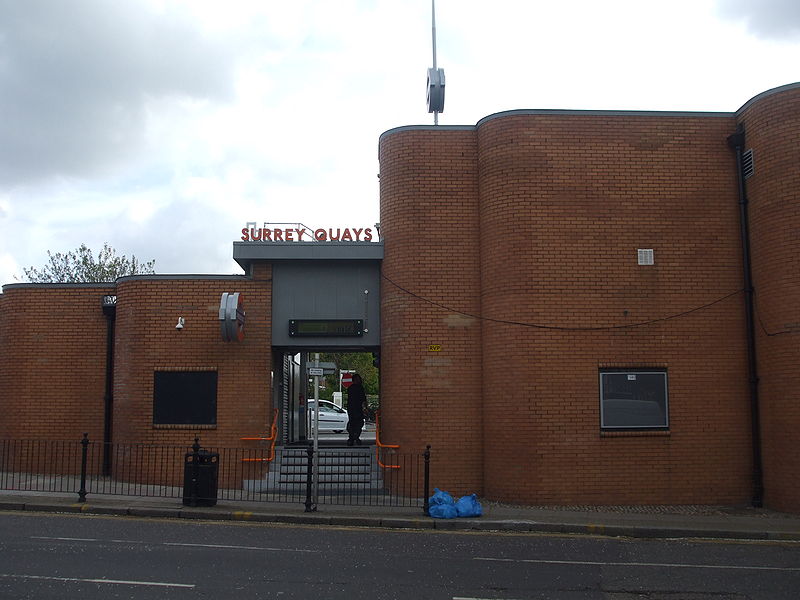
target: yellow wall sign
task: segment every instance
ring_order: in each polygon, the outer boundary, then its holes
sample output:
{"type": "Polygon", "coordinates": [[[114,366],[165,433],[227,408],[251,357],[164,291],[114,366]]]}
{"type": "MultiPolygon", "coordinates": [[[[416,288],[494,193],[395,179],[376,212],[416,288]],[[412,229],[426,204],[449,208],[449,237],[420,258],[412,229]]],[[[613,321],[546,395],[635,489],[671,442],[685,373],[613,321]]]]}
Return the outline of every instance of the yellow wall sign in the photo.
{"type": "Polygon", "coordinates": [[[431,352],[438,352],[442,350],[442,346],[439,344],[430,344],[428,347],[428,351],[431,352]]]}

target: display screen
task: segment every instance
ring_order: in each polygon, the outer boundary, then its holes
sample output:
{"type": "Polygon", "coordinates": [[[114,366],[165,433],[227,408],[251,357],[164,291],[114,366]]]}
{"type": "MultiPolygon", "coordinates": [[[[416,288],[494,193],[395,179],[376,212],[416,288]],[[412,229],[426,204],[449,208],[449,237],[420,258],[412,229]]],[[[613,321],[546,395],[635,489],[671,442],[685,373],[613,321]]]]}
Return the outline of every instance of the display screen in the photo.
{"type": "Polygon", "coordinates": [[[299,337],[304,336],[308,337],[325,336],[363,336],[363,321],[351,319],[309,319],[307,320],[290,320],[289,325],[289,334],[293,337],[299,337]]]}

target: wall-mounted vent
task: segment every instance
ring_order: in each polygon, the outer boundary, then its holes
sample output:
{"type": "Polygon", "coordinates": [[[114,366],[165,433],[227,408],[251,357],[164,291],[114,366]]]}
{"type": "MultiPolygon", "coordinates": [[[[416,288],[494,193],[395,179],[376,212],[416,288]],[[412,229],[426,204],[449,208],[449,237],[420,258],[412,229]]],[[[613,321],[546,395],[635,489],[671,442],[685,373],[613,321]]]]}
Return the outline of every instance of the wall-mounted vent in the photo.
{"type": "Polygon", "coordinates": [[[754,174],[754,156],[753,149],[747,149],[742,155],[742,171],[745,179],[747,179],[754,174]]]}
{"type": "Polygon", "coordinates": [[[643,266],[647,266],[654,265],[654,253],[653,249],[637,249],[638,259],[638,265],[643,266]]]}

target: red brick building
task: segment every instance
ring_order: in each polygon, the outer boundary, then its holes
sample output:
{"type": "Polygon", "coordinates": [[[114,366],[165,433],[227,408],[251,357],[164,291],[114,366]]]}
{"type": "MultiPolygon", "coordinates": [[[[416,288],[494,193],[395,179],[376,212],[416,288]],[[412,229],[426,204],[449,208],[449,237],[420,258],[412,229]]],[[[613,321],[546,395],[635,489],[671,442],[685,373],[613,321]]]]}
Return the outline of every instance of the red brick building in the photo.
{"type": "Polygon", "coordinates": [[[325,241],[297,241],[297,234],[251,231],[233,249],[245,276],[136,276],[105,285],[6,284],[0,299],[0,437],[61,439],[86,432],[118,442],[183,442],[200,429],[206,444],[235,446],[240,436],[265,430],[278,406],[282,439],[290,441],[303,433],[296,411],[303,402],[289,384],[291,352],[339,348],[381,353],[382,438],[412,453],[434,446],[433,482],[456,493],[476,492],[489,499],[535,504],[682,503],[745,504],[754,500],[776,509],[800,511],[800,391],[796,337],[800,332],[800,234],[800,83],[757,95],[735,113],[689,113],[586,111],[514,111],[488,116],[474,126],[403,127],[385,132],[380,139],[381,241],[365,241],[367,231],[327,233],[325,241]],[[226,341],[220,334],[220,296],[238,291],[246,309],[243,340],[226,341]],[[216,389],[213,396],[182,407],[178,416],[164,399],[182,385],[216,389]],[[308,323],[345,318],[355,326],[341,335],[315,335],[308,323]],[[105,296],[115,297],[114,308],[100,306],[105,296]]]}

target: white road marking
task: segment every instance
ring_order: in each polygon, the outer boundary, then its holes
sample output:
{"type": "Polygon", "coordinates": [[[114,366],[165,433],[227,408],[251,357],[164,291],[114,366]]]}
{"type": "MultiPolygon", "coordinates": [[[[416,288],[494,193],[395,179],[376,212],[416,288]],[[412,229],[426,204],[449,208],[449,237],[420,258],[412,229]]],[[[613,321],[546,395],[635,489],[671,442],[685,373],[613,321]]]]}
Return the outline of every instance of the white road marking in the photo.
{"type": "Polygon", "coordinates": [[[166,587],[173,588],[187,588],[192,589],[196,587],[194,584],[185,584],[161,582],[118,580],[98,578],[77,578],[30,575],[6,574],[0,574],[0,577],[16,579],[37,580],[44,580],[64,582],[95,583],[123,585],[138,586],[166,587]]]}
{"type": "Polygon", "coordinates": [[[191,547],[217,549],[232,549],[262,551],[287,552],[312,553],[319,553],[319,550],[291,548],[262,547],[239,545],[226,545],[168,542],[150,542],[135,540],[125,540],[113,539],[107,540],[87,538],[52,537],[40,536],[30,536],[30,539],[60,541],[67,541],[108,543],[127,544],[150,545],[155,546],[159,545],[183,547],[191,547]]]}
{"type": "Polygon", "coordinates": [[[588,561],[550,560],[528,559],[509,559],[485,557],[474,557],[475,560],[500,562],[528,563],[541,564],[568,565],[599,566],[646,567],[711,569],[730,570],[749,570],[776,571],[799,572],[800,568],[738,565],[710,565],[674,563],[618,562],[588,561]]]}
{"type": "Polygon", "coordinates": [[[169,546],[192,547],[222,549],[239,549],[265,551],[294,552],[316,553],[321,552],[316,550],[286,548],[264,547],[258,547],[238,545],[220,545],[208,544],[186,543],[172,543],[166,542],[163,544],[169,546]]]}
{"type": "Polygon", "coordinates": [[[489,598],[485,598],[463,597],[453,597],[452,600],[515,600],[513,599],[507,599],[489,598]]]}
{"type": "Polygon", "coordinates": [[[60,537],[33,536],[30,536],[30,539],[52,540],[67,541],[74,541],[95,542],[100,540],[91,538],[82,538],[60,537]]]}

